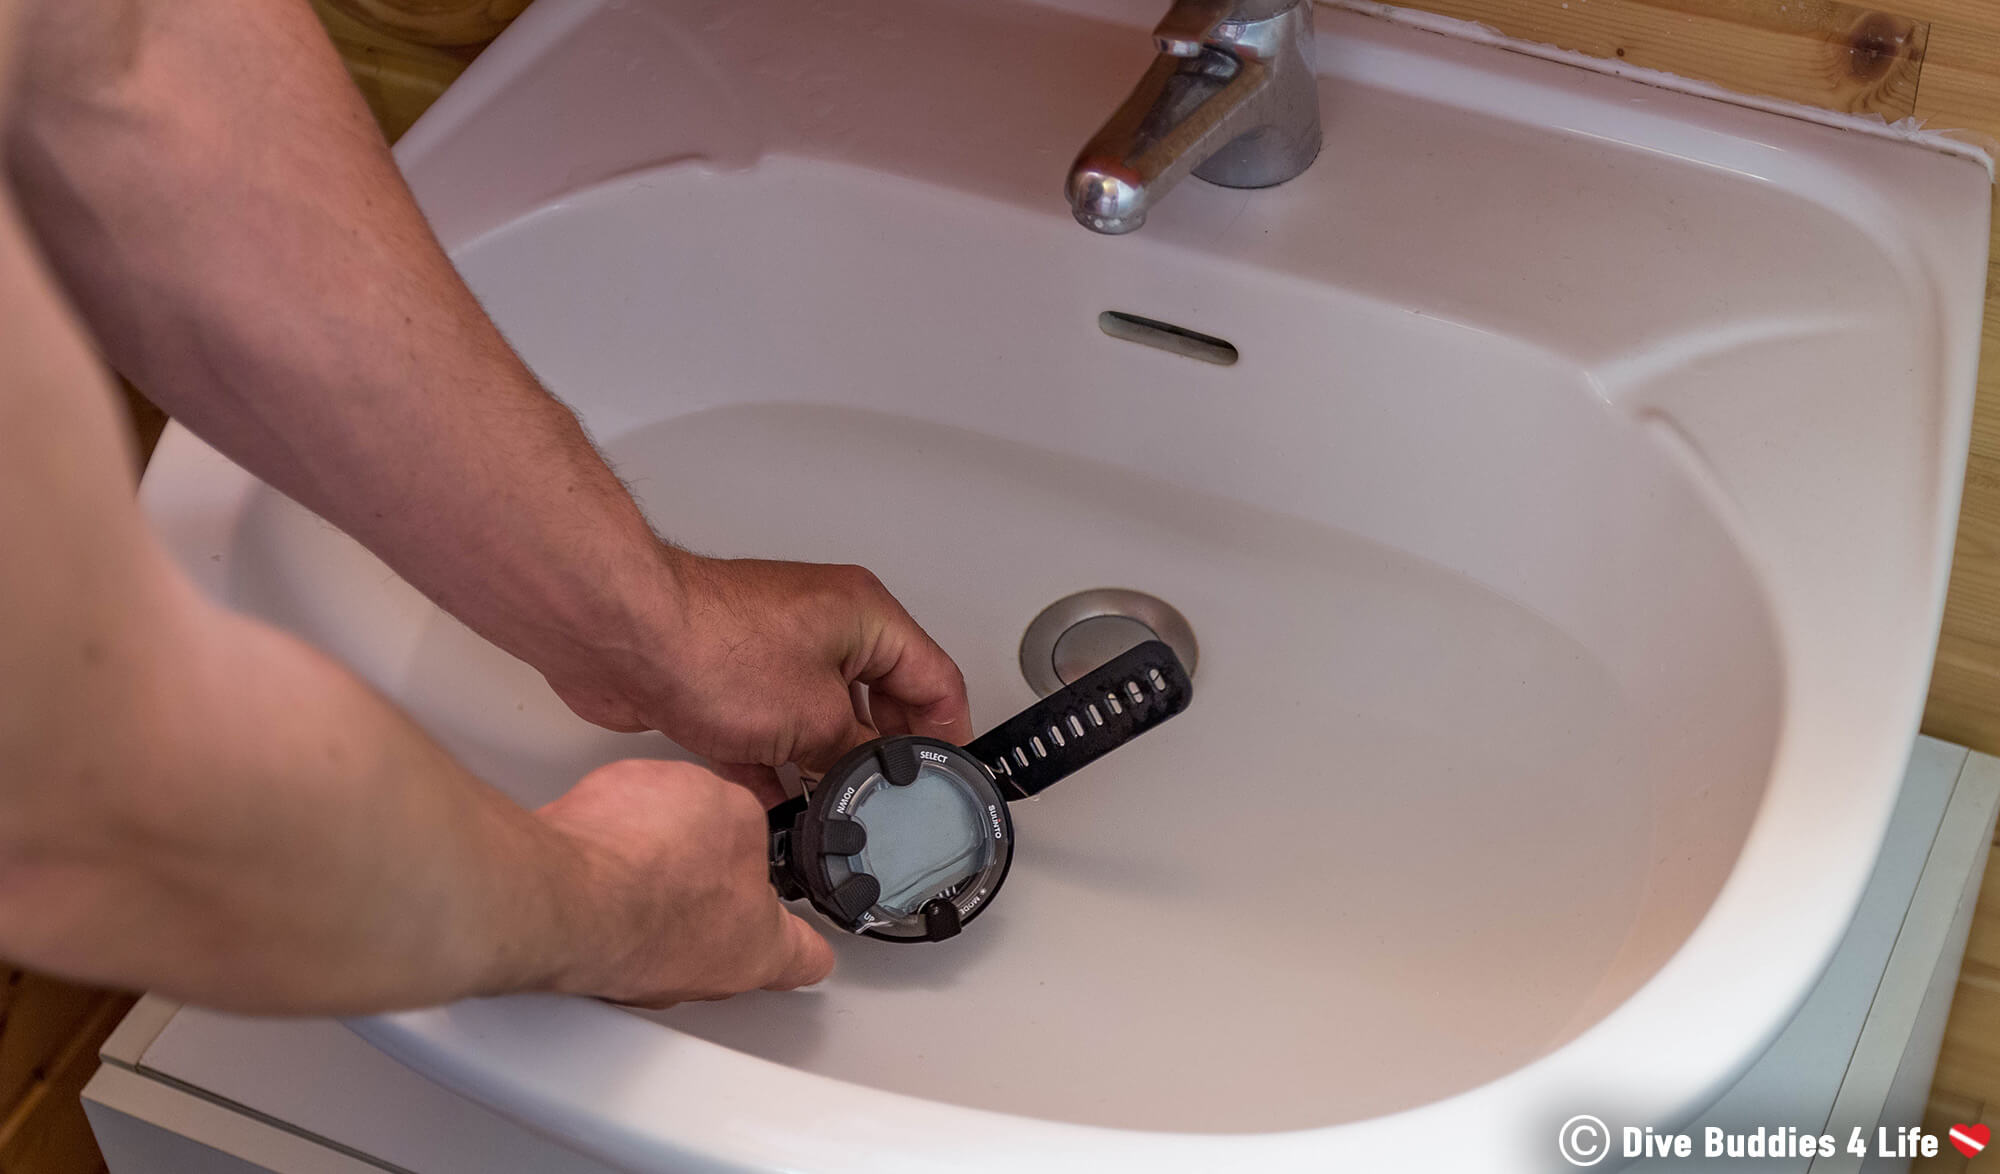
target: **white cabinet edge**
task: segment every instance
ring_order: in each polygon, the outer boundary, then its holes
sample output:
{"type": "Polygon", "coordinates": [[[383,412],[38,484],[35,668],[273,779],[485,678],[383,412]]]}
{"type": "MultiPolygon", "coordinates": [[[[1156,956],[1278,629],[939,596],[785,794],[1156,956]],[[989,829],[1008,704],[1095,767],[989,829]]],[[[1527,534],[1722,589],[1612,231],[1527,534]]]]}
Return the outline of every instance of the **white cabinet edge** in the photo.
{"type": "Polygon", "coordinates": [[[145,1051],[180,1010],[182,1003],[148,992],[128,1013],[100,1047],[99,1056],[102,1061],[130,1069],[137,1069],[145,1051]]]}
{"type": "Polygon", "coordinates": [[[106,1064],[95,1073],[81,1094],[85,1109],[110,1168],[120,1174],[145,1174],[193,1169],[250,1169],[297,1174],[379,1174],[394,1169],[339,1152],[301,1134],[147,1075],[106,1064]],[[172,1159],[161,1154],[162,1143],[174,1143],[164,1148],[174,1152],[172,1159]],[[213,1151],[200,1157],[199,1150],[213,1151]]]}
{"type": "MultiPolygon", "coordinates": [[[[1977,753],[1969,755],[1951,796],[1829,1118],[1828,1129],[1844,1146],[1853,1128],[1862,1128],[1872,1148],[1877,1127],[1895,1107],[1892,1094],[1920,1073],[1927,1094],[1938,1053],[1938,1040],[1916,1041],[1923,1053],[1912,1053],[1913,1041],[1928,1018],[1940,1033],[1956,981],[2000,810],[2000,759],[1977,753]]],[[[1877,1167],[1878,1162],[1845,1151],[1813,1161],[1810,1174],[1847,1174],[1877,1167]]],[[[1920,1116],[1923,1100],[1919,1094],[1915,1108],[1920,1116]]],[[[1891,1126],[1917,1122],[1889,1121],[1891,1126]]]]}

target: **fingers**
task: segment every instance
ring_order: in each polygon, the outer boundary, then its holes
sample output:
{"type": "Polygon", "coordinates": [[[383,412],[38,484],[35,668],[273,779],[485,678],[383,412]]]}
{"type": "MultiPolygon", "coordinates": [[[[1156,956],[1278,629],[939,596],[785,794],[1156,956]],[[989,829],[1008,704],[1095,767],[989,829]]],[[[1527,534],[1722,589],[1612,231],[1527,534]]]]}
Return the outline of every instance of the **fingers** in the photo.
{"type": "Polygon", "coordinates": [[[862,707],[858,699],[841,698],[849,704],[829,708],[809,729],[795,749],[796,762],[811,773],[823,774],[839,757],[855,746],[879,736],[911,734],[962,744],[973,735],[962,672],[871,573],[857,567],[840,570],[850,578],[853,606],[858,609],[863,645],[855,650],[856,660],[844,666],[844,681],[866,686],[868,722],[852,716],[862,707]]]}
{"type": "Polygon", "coordinates": [[[780,906],[778,910],[782,947],[777,973],[762,987],[768,990],[789,990],[819,982],[828,976],[834,967],[835,957],[831,946],[822,936],[801,919],[780,906]]]}
{"type": "Polygon", "coordinates": [[[871,712],[884,732],[907,733],[962,744],[972,737],[970,710],[961,671],[947,654],[879,583],[875,583],[873,609],[880,628],[855,676],[871,689],[871,712]]]}
{"type": "Polygon", "coordinates": [[[919,629],[911,629],[915,638],[896,652],[882,675],[863,678],[871,687],[871,711],[883,731],[937,738],[960,746],[973,736],[969,706],[961,673],[953,661],[919,629]]]}

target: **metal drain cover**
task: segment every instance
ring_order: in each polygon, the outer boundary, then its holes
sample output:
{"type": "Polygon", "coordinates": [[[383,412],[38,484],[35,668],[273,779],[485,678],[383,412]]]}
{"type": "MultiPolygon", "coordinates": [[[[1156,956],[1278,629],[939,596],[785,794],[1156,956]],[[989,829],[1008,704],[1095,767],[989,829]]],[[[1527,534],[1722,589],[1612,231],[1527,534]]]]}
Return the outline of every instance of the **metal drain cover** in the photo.
{"type": "Polygon", "coordinates": [[[1155,596],[1124,588],[1098,588],[1072,594],[1054,602],[1037,615],[1025,631],[1020,648],[1020,665],[1025,678],[1038,695],[1048,696],[1133,647],[1156,638],[1169,644],[1191,677],[1196,670],[1197,646],[1191,627],[1179,611],[1155,596]]]}

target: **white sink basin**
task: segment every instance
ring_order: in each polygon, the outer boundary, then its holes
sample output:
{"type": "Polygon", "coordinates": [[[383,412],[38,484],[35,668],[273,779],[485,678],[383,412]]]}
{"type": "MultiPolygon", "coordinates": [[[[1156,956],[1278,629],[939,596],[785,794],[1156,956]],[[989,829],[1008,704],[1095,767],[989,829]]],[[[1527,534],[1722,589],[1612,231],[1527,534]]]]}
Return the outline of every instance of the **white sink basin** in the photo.
{"type": "MultiPolygon", "coordinates": [[[[1033,699],[1015,663],[1020,632],[1045,604],[1084,587],[1137,587],[1179,607],[1202,643],[1194,706],[1177,721],[1014,813],[1021,847],[1003,899],[960,939],[919,948],[846,938],[826,987],[644,1014],[555,997],[490,1000],[357,1023],[364,1035],[450,1087],[633,1169],[1390,1169],[1449,1136],[1455,1169],[1547,1169],[1569,1115],[1666,1126],[1692,1117],[1750,1063],[1802,1000],[1846,925],[1881,838],[1924,694],[1962,476],[1984,274],[1989,173],[1964,154],[1727,106],[1328,9],[1320,17],[1326,150],[1305,177],[1267,192],[1183,184],[1132,238],[1096,238],[1073,224],[1059,193],[1066,160],[1144,67],[1154,4],[1097,3],[1098,15],[991,0],[540,1],[403,142],[401,161],[467,277],[529,362],[583,417],[666,534],[709,553],[867,563],[962,664],[982,728],[1033,699]],[[1102,335],[1102,310],[1133,312],[1229,340],[1242,360],[1218,368],[1102,335]]],[[[576,721],[529,669],[482,644],[341,536],[176,428],[160,447],[143,493],[170,543],[210,591],[315,639],[397,698],[471,765],[527,803],[542,803],[596,763],[676,748],[576,721]]]]}

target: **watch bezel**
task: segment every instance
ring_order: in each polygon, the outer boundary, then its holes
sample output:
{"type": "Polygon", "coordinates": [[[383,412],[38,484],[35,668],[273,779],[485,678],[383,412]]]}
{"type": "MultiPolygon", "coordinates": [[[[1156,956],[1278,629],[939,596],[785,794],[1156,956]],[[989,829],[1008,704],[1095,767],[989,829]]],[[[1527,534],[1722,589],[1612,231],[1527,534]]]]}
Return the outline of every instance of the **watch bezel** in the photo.
{"type": "Polygon", "coordinates": [[[1014,847],[1013,825],[1006,800],[989,769],[961,748],[934,738],[903,735],[879,739],[852,750],[822,776],[795,827],[794,862],[809,901],[818,911],[845,930],[880,940],[899,942],[932,941],[951,936],[982,913],[1000,889],[1010,871],[1014,847]],[[853,819],[848,813],[855,795],[879,775],[893,782],[892,763],[901,754],[912,764],[920,762],[919,751],[931,752],[924,756],[972,793],[996,832],[994,855],[986,866],[952,889],[933,898],[915,913],[903,914],[872,902],[865,910],[851,914],[837,897],[843,884],[860,873],[844,864],[853,856],[821,854],[828,821],[853,819]],[[939,899],[948,902],[956,914],[955,919],[924,915],[924,910],[939,899]]]}

